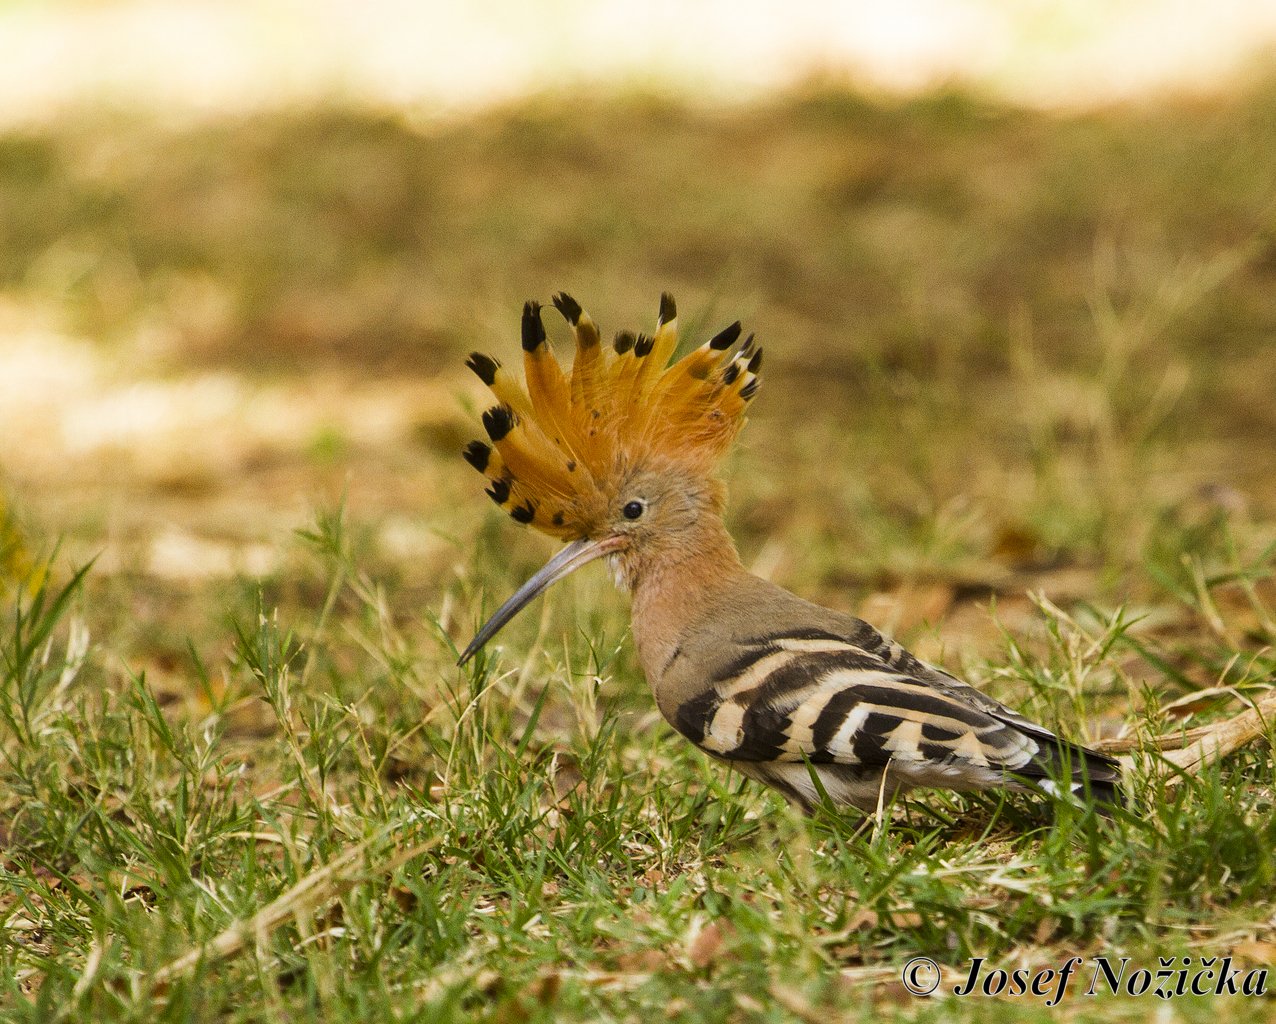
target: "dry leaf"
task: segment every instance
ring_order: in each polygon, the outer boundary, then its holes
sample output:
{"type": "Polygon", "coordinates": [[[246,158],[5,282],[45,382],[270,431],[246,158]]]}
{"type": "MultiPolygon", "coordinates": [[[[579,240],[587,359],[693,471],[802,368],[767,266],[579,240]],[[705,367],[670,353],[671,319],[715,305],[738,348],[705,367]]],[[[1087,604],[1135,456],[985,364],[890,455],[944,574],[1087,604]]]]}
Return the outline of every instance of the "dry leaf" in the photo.
{"type": "Polygon", "coordinates": [[[663,882],[665,875],[661,869],[653,867],[649,869],[641,876],[640,881],[644,888],[655,889],[663,882]]]}
{"type": "Polygon", "coordinates": [[[616,959],[616,966],[619,971],[626,973],[648,974],[659,972],[667,966],[667,961],[665,955],[657,949],[649,948],[622,953],[616,959]]]}
{"type": "Polygon", "coordinates": [[[528,988],[528,994],[535,1000],[543,1005],[549,1005],[556,1001],[561,985],[561,975],[556,971],[552,971],[535,979],[528,988]]]}
{"type": "Polygon", "coordinates": [[[873,910],[866,908],[859,908],[851,917],[846,927],[847,931],[870,930],[878,926],[880,916],[873,910]]]}
{"type": "Polygon", "coordinates": [[[1233,687],[1211,687],[1189,693],[1161,706],[1161,711],[1171,718],[1180,720],[1212,707],[1227,697],[1235,698],[1239,695],[1233,687]]]}
{"type": "Polygon", "coordinates": [[[555,802],[560,811],[568,811],[571,805],[570,796],[576,792],[584,792],[584,779],[577,766],[576,760],[572,755],[564,753],[555,753],[551,759],[549,767],[549,776],[553,789],[555,802]]]}
{"type": "Polygon", "coordinates": [[[693,931],[687,946],[687,958],[696,969],[704,969],[714,962],[722,958],[724,951],[724,939],[732,932],[731,924],[724,922],[712,921],[693,931]]]}
{"type": "Polygon", "coordinates": [[[1238,943],[1232,950],[1232,955],[1238,959],[1244,960],[1257,966],[1267,966],[1276,963],[1276,943],[1257,940],[1248,940],[1238,943]]]}

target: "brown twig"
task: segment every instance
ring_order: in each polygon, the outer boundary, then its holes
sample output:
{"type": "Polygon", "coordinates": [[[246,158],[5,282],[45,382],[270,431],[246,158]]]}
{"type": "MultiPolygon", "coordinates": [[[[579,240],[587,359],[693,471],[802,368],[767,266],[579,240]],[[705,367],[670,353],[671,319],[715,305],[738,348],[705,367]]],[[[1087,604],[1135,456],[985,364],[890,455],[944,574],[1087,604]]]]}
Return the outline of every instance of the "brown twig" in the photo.
{"type": "MultiPolygon", "coordinates": [[[[1190,774],[1199,773],[1202,769],[1267,734],[1270,722],[1276,719],[1276,690],[1272,690],[1247,710],[1227,720],[1210,725],[1150,738],[1138,737],[1116,739],[1099,744],[1100,749],[1115,753],[1125,753],[1119,759],[1127,769],[1133,765],[1139,752],[1159,753],[1165,761],[1190,774]]],[[[1172,785],[1179,780],[1180,776],[1168,781],[1172,785]]]]}

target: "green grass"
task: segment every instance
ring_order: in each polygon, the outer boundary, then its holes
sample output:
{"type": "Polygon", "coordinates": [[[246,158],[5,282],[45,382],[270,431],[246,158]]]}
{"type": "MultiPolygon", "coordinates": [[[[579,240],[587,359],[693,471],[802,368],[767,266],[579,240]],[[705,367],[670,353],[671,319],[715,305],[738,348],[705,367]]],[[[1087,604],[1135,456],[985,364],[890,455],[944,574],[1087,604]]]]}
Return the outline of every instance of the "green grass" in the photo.
{"type": "MultiPolygon", "coordinates": [[[[1051,816],[1029,801],[930,795],[898,808],[890,825],[863,830],[852,816],[800,817],[776,798],[713,767],[656,720],[627,654],[617,655],[619,608],[595,632],[527,653],[484,656],[465,674],[449,667],[455,648],[431,623],[394,623],[385,594],[354,562],[341,517],[328,515],[301,537],[330,592],[314,613],[291,625],[265,606],[248,607],[234,626],[235,653],[226,666],[188,665],[204,710],[179,717],[159,705],[144,676],[112,688],[82,639],[80,576],[11,604],[0,702],[6,800],[2,975],[11,1019],[266,1020],[351,1013],[362,1019],[635,1019],[676,1006],[681,1020],[761,1020],[886,1008],[906,999],[893,976],[915,954],[960,968],[973,955],[995,964],[1052,966],[1072,955],[1120,954],[1153,966],[1156,957],[1221,954],[1267,932],[1276,904],[1276,823],[1271,752],[1254,748],[1173,789],[1148,764],[1135,773],[1136,811],[1107,821],[1064,807],[1051,816]],[[198,957],[200,945],[284,897],[284,911],[227,957],[198,957]],[[271,735],[246,731],[241,715],[253,704],[271,735]],[[319,873],[312,899],[288,891],[319,873]]],[[[1021,684],[1039,711],[1085,716],[1136,648],[1125,615],[1083,626],[1057,614],[1040,655],[1010,640],[995,685],[1021,684]]],[[[1146,1013],[1146,1002],[1079,999],[1103,1018],[1146,1013]]],[[[1221,1011],[1210,999],[1188,1000],[1175,1011],[1201,1021],[1221,1011]]],[[[1271,648],[1251,655],[1249,678],[1272,678],[1271,648]]],[[[924,1006],[923,1017],[984,1014],[989,1007],[924,1006]]],[[[1237,998],[1224,1010],[1229,1019],[1261,1019],[1262,1009],[1237,998]]],[[[1138,657],[1160,664],[1178,656],[1158,643],[1138,657]]]]}
{"type": "MultiPolygon", "coordinates": [[[[1276,765],[1265,742],[1173,783],[1146,757],[1132,770],[1133,808],[1108,820],[1027,800],[920,793],[877,822],[823,812],[810,819],[699,755],[660,720],[632,654],[624,601],[598,571],[560,586],[463,671],[455,647],[550,549],[494,513],[456,451],[475,426],[460,361],[471,347],[513,357],[520,299],[567,287],[610,329],[635,320],[668,287],[693,332],[743,316],[767,346],[766,384],[732,465],[730,522],[747,562],[804,595],[871,616],[917,650],[1071,736],[1154,735],[1231,716],[1276,679],[1276,451],[1270,392],[1276,373],[1276,221],[1268,170],[1276,94],[1270,86],[1224,101],[1059,118],[1003,109],[955,95],[890,105],[826,91],[721,115],[623,97],[570,108],[551,100],[427,130],[387,116],[331,109],[171,128],[103,112],[1,138],[0,227],[0,327],[31,321],[71,338],[108,368],[95,386],[229,381],[273,410],[324,378],[374,395],[419,387],[420,414],[387,434],[362,434],[335,401],[313,425],[276,437],[231,414],[217,429],[231,456],[206,463],[157,427],[144,450],[80,458],[54,422],[40,426],[45,460],[6,449],[0,558],[0,1016],[12,1021],[609,1020],[1144,1020],[1163,1005],[1154,996],[916,1000],[898,984],[902,965],[919,954],[945,965],[949,991],[976,955],[1004,968],[1057,966],[1070,956],[1233,957],[1243,967],[1267,964],[1276,944],[1276,765]],[[156,570],[155,547],[174,523],[209,544],[268,549],[268,569],[177,577],[156,570]]],[[[1267,1020],[1270,1001],[1183,997],[1170,1004],[1176,1020],[1267,1020]]]]}

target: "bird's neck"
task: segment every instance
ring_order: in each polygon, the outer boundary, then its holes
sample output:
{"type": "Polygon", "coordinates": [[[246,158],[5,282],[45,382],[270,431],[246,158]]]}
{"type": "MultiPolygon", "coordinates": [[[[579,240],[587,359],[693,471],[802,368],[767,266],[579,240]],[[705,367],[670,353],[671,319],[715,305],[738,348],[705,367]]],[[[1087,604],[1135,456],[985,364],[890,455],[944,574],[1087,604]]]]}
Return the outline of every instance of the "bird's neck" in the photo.
{"type": "Polygon", "coordinates": [[[723,595],[750,578],[723,523],[717,515],[705,515],[692,534],[680,539],[680,543],[653,551],[644,560],[633,581],[632,631],[640,662],[649,681],[654,685],[674,652],[686,627],[700,617],[707,606],[715,605],[723,595]]]}

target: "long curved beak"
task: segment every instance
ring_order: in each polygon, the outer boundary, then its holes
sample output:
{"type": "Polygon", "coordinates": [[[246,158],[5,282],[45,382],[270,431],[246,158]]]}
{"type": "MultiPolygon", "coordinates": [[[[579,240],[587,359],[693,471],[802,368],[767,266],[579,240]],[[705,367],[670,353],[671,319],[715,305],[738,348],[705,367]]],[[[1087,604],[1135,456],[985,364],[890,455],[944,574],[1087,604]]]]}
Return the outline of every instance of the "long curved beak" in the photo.
{"type": "Polygon", "coordinates": [[[549,586],[590,562],[616,551],[624,546],[625,540],[619,536],[610,536],[597,540],[580,540],[570,543],[559,552],[509,598],[482,627],[461,655],[457,664],[462,666],[481,649],[520,611],[549,586]]]}

